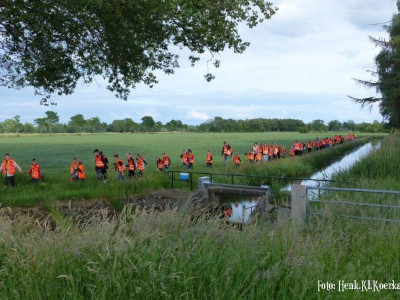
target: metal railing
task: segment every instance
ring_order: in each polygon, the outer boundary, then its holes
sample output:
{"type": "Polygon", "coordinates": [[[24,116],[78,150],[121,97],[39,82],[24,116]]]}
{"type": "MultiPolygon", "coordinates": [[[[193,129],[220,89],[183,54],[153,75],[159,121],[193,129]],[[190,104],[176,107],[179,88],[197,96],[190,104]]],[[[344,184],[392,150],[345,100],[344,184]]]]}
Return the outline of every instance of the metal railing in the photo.
{"type": "MultiPolygon", "coordinates": [[[[398,195],[400,198],[400,191],[380,190],[359,189],[349,188],[323,187],[314,187],[306,186],[306,221],[308,224],[309,216],[325,216],[321,211],[310,211],[310,203],[316,203],[334,205],[344,205],[354,207],[363,207],[383,209],[400,209],[400,205],[398,205],[358,202],[348,201],[324,200],[314,197],[310,197],[310,191],[314,190],[318,190],[318,195],[322,191],[351,192],[350,193],[376,194],[385,195],[398,195]]],[[[400,219],[391,219],[380,217],[358,216],[354,215],[338,214],[334,214],[336,216],[353,219],[364,220],[380,221],[389,222],[394,222],[399,223],[400,219]]]]}
{"type": "Polygon", "coordinates": [[[245,222],[246,211],[249,210],[250,210],[250,215],[256,207],[258,205],[253,205],[255,206],[251,206],[249,207],[243,206],[242,211],[241,223],[244,224],[245,222]]]}
{"type": "Polygon", "coordinates": [[[215,178],[219,176],[229,178],[232,185],[235,184],[234,181],[235,178],[263,179],[268,180],[278,180],[285,181],[290,183],[296,181],[313,181],[321,183],[324,182],[334,183],[351,184],[356,184],[353,182],[343,181],[323,179],[300,178],[296,177],[267,176],[246,174],[226,173],[197,172],[191,171],[184,171],[172,170],[167,172],[167,174],[171,180],[171,186],[173,189],[175,181],[186,181],[190,183],[191,190],[193,190],[193,175],[202,175],[210,177],[210,182],[213,182],[215,178]],[[181,180],[174,175],[188,172],[189,176],[188,180],[181,180]]]}

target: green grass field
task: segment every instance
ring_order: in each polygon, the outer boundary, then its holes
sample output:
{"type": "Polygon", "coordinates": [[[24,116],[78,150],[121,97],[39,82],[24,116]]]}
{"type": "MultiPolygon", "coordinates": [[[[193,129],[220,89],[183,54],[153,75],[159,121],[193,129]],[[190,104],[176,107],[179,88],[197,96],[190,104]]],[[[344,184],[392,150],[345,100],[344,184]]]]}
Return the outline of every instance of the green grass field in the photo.
{"type": "MultiPolygon", "coordinates": [[[[314,218],[309,227],[296,231],[288,220],[272,224],[259,221],[247,225],[241,230],[215,217],[193,220],[186,210],[168,210],[162,213],[132,212],[127,208],[116,218],[90,218],[78,225],[69,222],[61,223],[55,232],[45,226],[38,229],[28,217],[15,220],[9,217],[8,210],[3,208],[0,212],[0,299],[227,299],[397,299],[400,295],[400,290],[354,290],[338,291],[339,281],[352,284],[355,280],[361,285],[364,279],[383,283],[400,282],[398,246],[400,242],[400,224],[343,219],[328,211],[324,218],[314,218]],[[336,290],[318,290],[318,282],[336,284],[336,290]]],[[[338,174],[338,178],[371,184],[374,188],[387,188],[387,182],[399,186],[400,138],[397,134],[384,139],[380,150],[362,160],[344,174],[338,174]]]]}
{"type": "MultiPolygon", "coordinates": [[[[225,134],[215,133],[170,133],[166,134],[112,134],[52,135],[0,136],[0,153],[9,152],[24,170],[22,176],[18,174],[16,178],[18,185],[18,189],[8,189],[2,193],[2,204],[7,205],[34,205],[39,202],[57,200],[74,200],[100,198],[114,199],[121,195],[144,193],[150,188],[170,187],[170,181],[166,175],[155,171],[156,167],[155,158],[165,152],[169,154],[172,161],[171,170],[179,170],[181,165],[180,155],[181,150],[191,148],[195,156],[195,164],[194,171],[211,171],[205,167],[205,158],[207,150],[211,150],[214,156],[214,164],[212,171],[217,172],[288,176],[307,176],[327,162],[328,162],[355,145],[343,145],[342,151],[334,151],[322,153],[308,158],[292,158],[260,165],[250,165],[246,160],[244,153],[250,150],[254,142],[278,143],[289,148],[295,139],[307,142],[310,139],[330,135],[335,133],[311,133],[307,134],[291,133],[229,133],[225,134]],[[128,183],[116,183],[113,171],[109,170],[110,180],[108,184],[99,184],[95,178],[93,151],[96,147],[102,150],[111,161],[114,154],[118,154],[124,158],[126,153],[142,153],[149,164],[145,172],[144,178],[138,179],[128,183]],[[85,165],[87,178],[85,183],[69,183],[69,168],[73,157],[81,159],[85,165]],[[243,165],[239,168],[235,168],[232,162],[227,169],[221,156],[223,141],[227,141],[235,151],[241,154],[243,165]],[[37,159],[42,168],[43,178],[41,185],[37,188],[33,187],[26,175],[33,157],[37,159]]],[[[338,149],[341,147],[332,147],[338,149]]]]}

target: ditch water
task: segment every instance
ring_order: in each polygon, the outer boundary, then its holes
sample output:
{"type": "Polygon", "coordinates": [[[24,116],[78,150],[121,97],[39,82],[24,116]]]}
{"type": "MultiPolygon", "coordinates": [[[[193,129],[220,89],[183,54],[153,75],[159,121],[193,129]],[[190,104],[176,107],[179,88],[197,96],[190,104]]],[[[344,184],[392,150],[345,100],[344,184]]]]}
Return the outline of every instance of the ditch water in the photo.
{"type": "MultiPolygon", "coordinates": [[[[324,184],[313,180],[323,179],[327,180],[331,179],[333,175],[347,170],[350,168],[363,158],[380,148],[380,143],[374,144],[370,142],[347,154],[340,159],[321,170],[313,174],[310,178],[310,180],[305,180],[301,182],[301,185],[313,186],[313,187],[324,184]]],[[[242,222],[246,223],[249,219],[252,212],[260,199],[259,197],[227,196],[229,197],[224,197],[225,206],[226,218],[232,222],[242,222]]],[[[284,191],[291,191],[291,186],[290,184],[281,189],[284,191]]]]}
{"type": "MultiPolygon", "coordinates": [[[[317,172],[312,175],[309,180],[304,180],[300,183],[303,185],[315,187],[322,183],[313,180],[330,180],[334,175],[338,173],[343,172],[349,169],[359,161],[363,158],[367,156],[380,148],[380,141],[376,145],[370,142],[347,154],[337,161],[317,172]]],[[[282,189],[284,191],[290,191],[290,184],[282,189]]]]}
{"type": "Polygon", "coordinates": [[[229,195],[223,199],[226,207],[225,211],[227,214],[226,219],[232,222],[242,222],[246,223],[249,219],[252,212],[260,200],[260,197],[248,197],[229,195]]]}

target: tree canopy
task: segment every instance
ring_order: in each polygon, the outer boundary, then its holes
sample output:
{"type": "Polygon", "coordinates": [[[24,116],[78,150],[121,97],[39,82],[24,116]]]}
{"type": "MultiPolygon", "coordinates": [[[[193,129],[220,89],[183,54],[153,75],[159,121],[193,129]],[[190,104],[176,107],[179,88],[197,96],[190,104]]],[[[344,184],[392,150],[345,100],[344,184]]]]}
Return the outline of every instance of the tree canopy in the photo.
{"type": "MultiPolygon", "coordinates": [[[[370,88],[374,88],[380,95],[380,97],[357,98],[349,97],[360,104],[372,106],[375,102],[379,104],[380,111],[384,118],[389,121],[389,126],[396,128],[400,128],[400,87],[399,83],[400,77],[400,14],[398,13],[393,15],[391,24],[385,27],[389,35],[389,40],[377,39],[371,37],[371,41],[377,46],[381,48],[380,53],[375,57],[376,71],[369,72],[378,79],[369,81],[356,79],[357,82],[370,88]]],[[[400,0],[397,4],[400,13],[400,0]]]]}
{"type": "MultiPolygon", "coordinates": [[[[239,24],[244,23],[251,28],[273,15],[276,11],[272,3],[262,0],[69,0],[46,0],[42,1],[26,0],[2,0],[0,6],[0,84],[12,88],[33,87],[36,93],[43,96],[42,103],[47,104],[51,94],[67,95],[73,93],[79,80],[89,83],[97,76],[101,76],[108,81],[108,88],[118,97],[127,100],[130,88],[141,82],[151,86],[158,82],[154,71],[159,70],[171,75],[179,65],[175,48],[185,48],[191,52],[189,58],[194,65],[199,59],[199,55],[208,51],[212,55],[222,51],[226,48],[232,48],[235,53],[242,53],[249,44],[241,39],[239,32],[239,24]]],[[[212,79],[212,74],[206,74],[206,79],[212,79]]],[[[215,66],[219,66],[219,61],[214,61],[215,66]]]]}

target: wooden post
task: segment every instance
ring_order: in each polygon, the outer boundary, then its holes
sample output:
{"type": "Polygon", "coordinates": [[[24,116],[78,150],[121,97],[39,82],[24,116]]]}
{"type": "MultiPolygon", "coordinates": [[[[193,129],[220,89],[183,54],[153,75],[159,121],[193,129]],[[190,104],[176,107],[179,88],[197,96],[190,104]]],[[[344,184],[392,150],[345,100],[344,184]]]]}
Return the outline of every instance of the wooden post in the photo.
{"type": "Polygon", "coordinates": [[[246,207],[244,206],[243,205],[242,212],[242,224],[246,223],[245,222],[246,207]]]}
{"type": "Polygon", "coordinates": [[[296,228],[301,228],[305,226],[307,222],[307,207],[306,190],[306,186],[302,185],[291,184],[291,205],[292,221],[296,228]]]}

